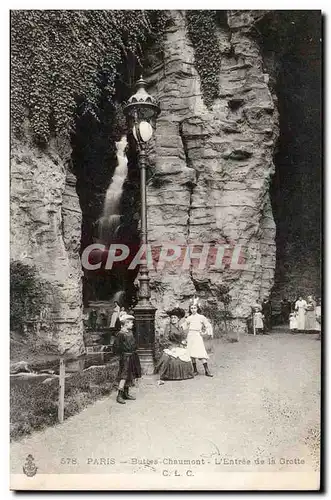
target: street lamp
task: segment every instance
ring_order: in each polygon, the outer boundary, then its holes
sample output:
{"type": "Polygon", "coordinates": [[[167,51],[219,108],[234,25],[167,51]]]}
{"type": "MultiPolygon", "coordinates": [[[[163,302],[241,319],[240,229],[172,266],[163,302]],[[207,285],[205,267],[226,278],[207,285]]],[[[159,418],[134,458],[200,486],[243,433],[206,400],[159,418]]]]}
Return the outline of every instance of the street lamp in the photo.
{"type": "MultiPolygon", "coordinates": [[[[141,76],[136,85],[137,89],[136,93],[130,97],[124,108],[124,113],[127,118],[129,129],[132,133],[137,145],[140,174],[141,216],[141,243],[147,249],[148,238],[147,229],[147,208],[146,185],[146,150],[147,142],[153,137],[153,125],[155,128],[156,117],[160,114],[160,109],[156,100],[145,91],[146,83],[141,76]]],[[[139,355],[141,360],[142,369],[144,373],[153,373],[154,369],[155,316],[156,309],[151,305],[150,300],[149,273],[146,259],[147,257],[147,251],[145,261],[140,265],[139,276],[139,297],[138,302],[134,309],[137,342],[139,355]]]]}

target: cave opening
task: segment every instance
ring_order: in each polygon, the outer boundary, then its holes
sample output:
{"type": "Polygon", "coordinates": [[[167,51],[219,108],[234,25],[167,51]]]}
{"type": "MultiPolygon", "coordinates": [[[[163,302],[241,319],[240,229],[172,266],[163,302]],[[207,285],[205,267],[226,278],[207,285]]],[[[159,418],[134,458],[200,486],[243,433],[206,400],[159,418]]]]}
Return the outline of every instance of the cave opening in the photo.
{"type": "Polygon", "coordinates": [[[321,54],[322,20],[320,11],[278,11],[266,16],[258,27],[262,37],[264,59],[278,103],[280,132],[277,149],[274,156],[275,172],[270,185],[270,192],[274,218],[276,223],[276,259],[275,280],[271,298],[275,309],[280,308],[280,300],[284,297],[294,302],[300,294],[306,297],[311,294],[318,298],[321,294],[320,254],[321,250],[321,109],[321,54]]]}
{"type": "MultiPolygon", "coordinates": [[[[139,246],[139,172],[135,149],[130,139],[125,151],[128,160],[127,171],[120,196],[118,212],[120,215],[116,231],[107,233],[107,229],[102,231],[101,223],[105,208],[106,195],[118,164],[118,143],[127,133],[125,120],[121,106],[130,96],[133,81],[137,78],[137,71],[133,70],[133,75],[128,74],[136,66],[127,62],[119,70],[115,85],[115,94],[111,100],[106,91],[106,82],[100,78],[100,86],[101,90],[98,105],[98,118],[86,110],[86,103],[82,100],[77,102],[76,124],[75,133],[72,138],[72,156],[73,170],[77,179],[76,188],[82,210],[81,253],[90,245],[97,243],[105,245],[106,249],[113,243],[124,243],[131,249],[139,246]]],[[[113,300],[119,301],[121,305],[129,307],[135,303],[137,290],[134,284],[138,269],[130,271],[125,265],[114,265],[112,269],[105,269],[107,251],[102,255],[102,264],[100,269],[94,270],[83,269],[83,307],[111,304],[113,300]]]]}

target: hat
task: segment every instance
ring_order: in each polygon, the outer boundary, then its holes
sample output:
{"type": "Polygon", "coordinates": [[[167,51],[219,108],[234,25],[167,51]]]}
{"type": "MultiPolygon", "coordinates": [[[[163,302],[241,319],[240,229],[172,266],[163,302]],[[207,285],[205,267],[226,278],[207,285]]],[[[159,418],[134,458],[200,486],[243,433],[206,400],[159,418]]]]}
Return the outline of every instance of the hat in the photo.
{"type": "Polygon", "coordinates": [[[190,300],[189,306],[196,305],[194,306],[200,307],[200,305],[199,298],[197,297],[192,298],[194,299],[190,299],[190,300]]]}
{"type": "Polygon", "coordinates": [[[134,316],[126,313],[119,317],[120,322],[123,323],[124,323],[129,320],[134,320],[135,318],[134,316]]]}
{"type": "Polygon", "coordinates": [[[178,307],[175,307],[174,309],[167,311],[167,314],[170,316],[176,316],[180,319],[184,317],[185,315],[185,311],[182,309],[178,307]]]}

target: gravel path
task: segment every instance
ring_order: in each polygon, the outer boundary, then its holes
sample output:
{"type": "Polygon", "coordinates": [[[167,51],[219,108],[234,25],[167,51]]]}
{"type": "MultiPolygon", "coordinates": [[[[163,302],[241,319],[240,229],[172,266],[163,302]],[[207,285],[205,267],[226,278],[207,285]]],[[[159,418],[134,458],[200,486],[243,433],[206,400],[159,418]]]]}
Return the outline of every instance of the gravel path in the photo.
{"type": "Polygon", "coordinates": [[[153,471],[161,473],[166,467],[172,474],[175,468],[186,470],[188,466],[170,462],[179,459],[200,461],[197,465],[209,472],[247,471],[293,471],[300,472],[318,470],[319,452],[320,372],[320,343],[315,335],[275,333],[268,336],[246,336],[237,343],[215,342],[209,365],[215,377],[209,378],[201,374],[193,380],[166,383],[158,387],[156,377],[143,378],[136,390],[137,399],[121,406],[115,402],[115,393],[91,406],[57,426],[44,430],[11,445],[11,473],[21,473],[27,454],[32,453],[39,473],[105,473],[116,472],[141,473],[153,471]],[[73,458],[77,459],[78,465],[60,463],[73,458]]]}

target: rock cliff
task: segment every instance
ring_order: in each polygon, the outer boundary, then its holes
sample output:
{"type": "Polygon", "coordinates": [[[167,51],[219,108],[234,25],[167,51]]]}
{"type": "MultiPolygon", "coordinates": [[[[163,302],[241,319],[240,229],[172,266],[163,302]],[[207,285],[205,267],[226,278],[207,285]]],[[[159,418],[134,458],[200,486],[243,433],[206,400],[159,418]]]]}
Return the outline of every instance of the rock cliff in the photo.
{"type": "Polygon", "coordinates": [[[37,148],[27,139],[23,141],[13,140],[11,154],[11,261],[20,261],[28,265],[35,266],[38,275],[47,286],[45,290],[45,301],[37,329],[30,325],[38,336],[36,342],[54,349],[61,353],[79,354],[83,348],[82,303],[81,270],[79,255],[81,232],[81,213],[75,188],[75,179],[68,169],[71,149],[52,142],[44,152],[37,148]]]}
{"type": "Polygon", "coordinates": [[[163,59],[152,67],[149,76],[150,91],[160,99],[161,113],[157,123],[155,164],[148,188],[148,209],[149,239],[152,245],[171,242],[185,246],[189,244],[229,244],[231,253],[240,244],[244,250],[247,270],[233,269],[231,265],[219,270],[208,267],[199,271],[197,264],[184,269],[176,262],[161,271],[151,273],[152,301],[159,308],[159,317],[166,308],[178,302],[187,307],[189,297],[196,293],[206,302],[217,302],[217,291],[221,284],[229,285],[232,299],[229,311],[237,319],[236,327],[246,331],[245,319],[250,311],[250,305],[257,299],[269,294],[273,282],[275,263],[275,228],[269,196],[269,182],[274,170],[273,157],[278,131],[278,113],[268,84],[269,75],[265,73],[260,47],[249,31],[255,19],[252,14],[228,10],[226,27],[219,28],[218,37],[222,57],[219,78],[221,92],[211,109],[207,109],[202,99],[199,76],[194,66],[194,50],[188,39],[184,11],[171,11],[172,22],[167,31],[163,59]]]}

